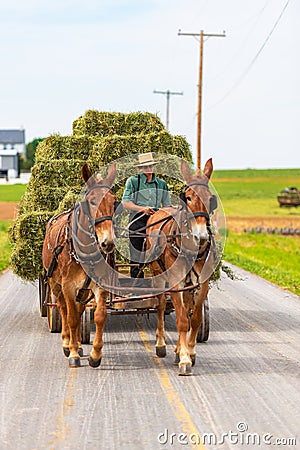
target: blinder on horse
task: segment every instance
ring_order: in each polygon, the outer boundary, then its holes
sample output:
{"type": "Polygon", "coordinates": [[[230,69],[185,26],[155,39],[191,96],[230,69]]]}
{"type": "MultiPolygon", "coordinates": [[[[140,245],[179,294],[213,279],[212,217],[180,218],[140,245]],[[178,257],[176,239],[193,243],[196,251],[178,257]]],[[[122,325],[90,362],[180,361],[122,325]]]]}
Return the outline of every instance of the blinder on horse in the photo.
{"type": "MultiPolygon", "coordinates": [[[[209,189],[207,184],[206,183],[198,182],[193,182],[186,185],[183,192],[182,191],[179,195],[180,200],[185,204],[187,204],[186,193],[187,188],[194,185],[201,185],[209,189]]],[[[209,205],[209,215],[212,215],[213,213],[217,208],[218,207],[217,196],[213,194],[210,198],[209,205]]],[[[197,216],[203,215],[204,217],[204,214],[200,213],[193,213],[194,217],[199,217],[197,216]]]]}
{"type": "MultiPolygon", "coordinates": [[[[89,206],[89,202],[86,198],[83,202],[76,204],[74,208],[78,210],[81,206],[83,211],[87,216],[91,225],[96,225],[107,220],[113,220],[113,217],[109,215],[103,216],[93,219],[90,210],[89,206]]],[[[97,185],[91,187],[86,191],[85,195],[86,195],[93,190],[101,188],[106,188],[110,191],[111,190],[111,186],[103,184],[95,184],[97,185]]],[[[118,205],[115,204],[119,202],[115,202],[114,205],[114,213],[118,205]]]]}

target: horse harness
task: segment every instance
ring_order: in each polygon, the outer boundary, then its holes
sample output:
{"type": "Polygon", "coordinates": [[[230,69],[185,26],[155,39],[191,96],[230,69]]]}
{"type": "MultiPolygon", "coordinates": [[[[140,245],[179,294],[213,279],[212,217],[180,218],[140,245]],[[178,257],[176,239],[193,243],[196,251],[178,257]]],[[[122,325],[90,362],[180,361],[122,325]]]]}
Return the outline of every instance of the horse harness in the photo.
{"type": "MultiPolygon", "coordinates": [[[[161,232],[163,227],[171,220],[174,219],[174,225],[179,223],[179,230],[178,225],[173,228],[174,232],[164,236],[166,236],[170,251],[175,257],[183,257],[187,258],[192,257],[195,261],[206,260],[211,249],[214,253],[215,251],[214,238],[211,229],[210,216],[217,207],[217,197],[214,195],[210,198],[209,213],[200,211],[194,212],[188,212],[186,194],[188,187],[195,185],[200,185],[209,189],[207,183],[195,181],[187,184],[179,195],[179,197],[183,203],[183,206],[177,210],[175,215],[170,215],[158,221],[134,231],[139,235],[143,235],[147,238],[146,229],[150,228],[160,223],[159,232],[161,232]],[[191,231],[189,218],[196,218],[199,217],[204,217],[206,220],[206,225],[209,236],[209,242],[203,252],[198,252],[195,259],[195,254],[185,249],[185,251],[181,250],[181,245],[178,245],[177,239],[181,239],[184,234],[181,229],[183,225],[188,229],[188,233],[191,231]]],[[[156,260],[163,272],[166,272],[166,267],[159,253],[156,260]]],[[[146,261],[140,271],[147,265],[146,261]]],[[[159,251],[159,246],[155,248],[159,251]]],[[[150,258],[154,258],[152,254],[150,258]]]]}
{"type": "MultiPolygon", "coordinates": [[[[65,212],[59,213],[51,218],[49,222],[50,227],[59,217],[68,212],[67,222],[58,232],[55,245],[53,249],[53,255],[48,269],[44,275],[46,279],[51,278],[58,262],[58,256],[62,251],[66,244],[68,244],[70,249],[69,252],[71,257],[75,260],[77,264],[82,263],[89,263],[91,269],[90,270],[93,274],[95,265],[104,257],[108,256],[100,251],[100,256],[97,260],[95,255],[99,255],[99,251],[98,240],[95,228],[96,225],[107,220],[113,220],[113,216],[107,215],[98,217],[94,219],[91,214],[88,200],[86,199],[78,203],[65,212]],[[76,232],[80,227],[78,220],[74,221],[77,229],[73,230],[72,223],[72,214],[79,216],[81,211],[88,219],[89,224],[88,231],[82,228],[81,229],[92,241],[89,246],[96,250],[94,253],[88,253],[88,256],[84,253],[80,251],[79,247],[80,243],[77,237],[76,232]],[[63,233],[65,234],[64,243],[58,243],[63,233]],[[74,239],[78,245],[77,246],[77,251],[75,250],[74,243],[74,239]]],[[[75,301],[85,305],[92,300],[93,296],[83,301],[82,298],[84,294],[89,288],[91,282],[91,278],[87,273],[83,286],[78,292],[75,301]]],[[[110,186],[102,184],[93,186],[87,190],[86,195],[92,190],[99,188],[106,188],[111,191],[110,186]]]]}
{"type": "MultiPolygon", "coordinates": [[[[100,258],[107,256],[100,252],[101,256],[98,260],[92,259],[90,253],[87,255],[75,250],[73,240],[77,238],[72,229],[71,220],[73,213],[79,215],[81,210],[87,216],[89,223],[89,232],[84,231],[94,240],[89,246],[97,246],[97,254],[99,254],[98,239],[95,230],[95,225],[108,220],[113,220],[113,216],[106,215],[93,219],[91,215],[88,201],[86,199],[78,204],[66,211],[68,215],[67,223],[64,227],[65,231],[65,239],[63,244],[59,244],[59,240],[63,226],[58,232],[51,262],[45,276],[46,279],[51,277],[56,266],[58,256],[62,251],[67,242],[70,247],[70,256],[78,263],[89,263],[93,274],[94,267],[100,260],[100,258]]],[[[205,186],[208,190],[208,184],[201,182],[191,182],[185,186],[184,190],[179,196],[185,206],[178,209],[175,215],[170,215],[142,228],[134,231],[140,236],[148,237],[145,233],[146,229],[153,227],[155,225],[160,224],[159,231],[171,220],[179,219],[180,227],[183,223],[189,230],[189,218],[205,217],[206,221],[206,225],[209,236],[209,242],[203,253],[198,253],[195,260],[197,261],[206,259],[212,246],[214,252],[214,239],[211,229],[210,216],[217,207],[217,199],[215,195],[210,198],[209,213],[205,212],[188,212],[185,193],[188,187],[195,185],[200,185],[205,186]]],[[[177,239],[182,237],[181,227],[179,230],[167,235],[167,241],[170,245],[170,250],[174,257],[189,257],[188,251],[183,252],[177,243],[177,239]]],[[[91,281],[91,277],[87,275],[82,287],[78,292],[75,300],[80,303],[85,305],[90,302],[94,295],[83,301],[82,298],[84,294],[89,288],[91,281]]],[[[110,190],[112,187],[105,185],[96,185],[89,189],[86,194],[93,189],[106,187],[110,190]]],[[[160,256],[156,260],[165,273],[166,268],[160,256]]],[[[66,212],[55,215],[49,222],[49,227],[57,219],[66,212]]],[[[145,261],[143,268],[147,263],[145,261]]],[[[188,273],[187,278],[191,275],[188,273]]]]}

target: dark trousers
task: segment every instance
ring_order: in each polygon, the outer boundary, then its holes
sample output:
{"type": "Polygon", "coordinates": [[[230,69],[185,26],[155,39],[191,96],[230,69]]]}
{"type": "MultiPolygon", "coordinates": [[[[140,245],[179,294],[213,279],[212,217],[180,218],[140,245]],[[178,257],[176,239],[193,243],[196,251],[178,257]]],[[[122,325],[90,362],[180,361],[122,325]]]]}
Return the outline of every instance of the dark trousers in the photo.
{"type": "MultiPolygon", "coordinates": [[[[145,256],[144,247],[145,237],[141,236],[131,236],[130,239],[130,264],[139,264],[139,266],[130,267],[130,273],[132,278],[137,278],[140,270],[143,264],[145,256]]],[[[149,216],[143,215],[137,219],[133,224],[129,226],[130,233],[133,233],[141,228],[141,234],[145,234],[147,230],[144,230],[149,216]]],[[[144,278],[144,272],[140,272],[139,278],[144,278]]],[[[137,215],[130,220],[136,219],[137,215]]]]}

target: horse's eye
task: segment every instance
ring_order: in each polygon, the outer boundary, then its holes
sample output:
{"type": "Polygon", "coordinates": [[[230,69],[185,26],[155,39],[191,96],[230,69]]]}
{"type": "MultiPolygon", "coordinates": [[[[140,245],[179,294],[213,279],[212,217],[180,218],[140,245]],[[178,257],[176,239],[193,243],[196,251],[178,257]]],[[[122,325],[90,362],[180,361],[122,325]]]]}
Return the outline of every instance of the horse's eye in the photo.
{"type": "Polygon", "coordinates": [[[97,205],[98,204],[94,201],[90,201],[90,205],[93,207],[96,207],[97,205]]]}
{"type": "Polygon", "coordinates": [[[187,196],[186,199],[187,201],[191,201],[191,197],[189,196],[187,196]]]}

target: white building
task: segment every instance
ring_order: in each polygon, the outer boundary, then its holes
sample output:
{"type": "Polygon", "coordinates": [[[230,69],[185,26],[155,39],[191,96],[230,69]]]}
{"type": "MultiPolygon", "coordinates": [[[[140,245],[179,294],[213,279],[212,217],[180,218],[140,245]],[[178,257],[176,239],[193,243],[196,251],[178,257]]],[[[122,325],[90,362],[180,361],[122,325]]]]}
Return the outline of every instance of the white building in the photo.
{"type": "Polygon", "coordinates": [[[8,179],[17,177],[19,171],[18,154],[25,155],[25,129],[19,129],[1,130],[0,128],[0,176],[4,176],[8,179]]]}

